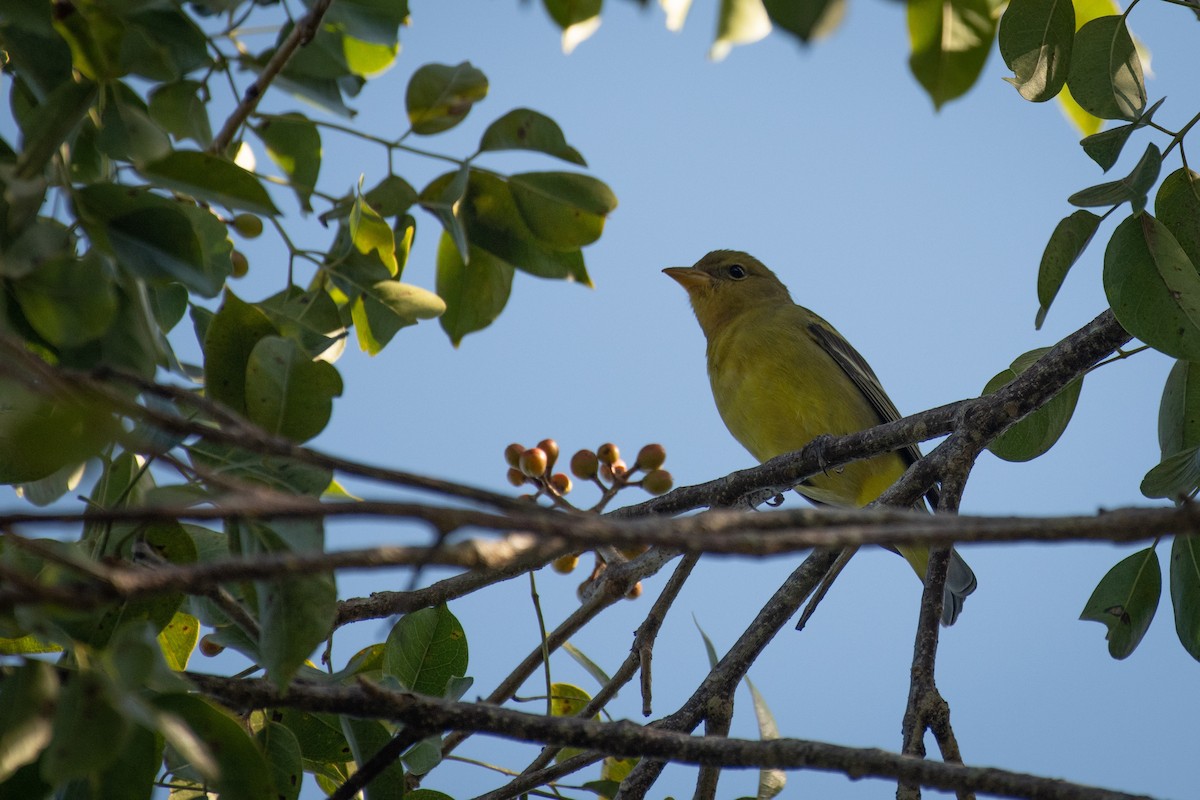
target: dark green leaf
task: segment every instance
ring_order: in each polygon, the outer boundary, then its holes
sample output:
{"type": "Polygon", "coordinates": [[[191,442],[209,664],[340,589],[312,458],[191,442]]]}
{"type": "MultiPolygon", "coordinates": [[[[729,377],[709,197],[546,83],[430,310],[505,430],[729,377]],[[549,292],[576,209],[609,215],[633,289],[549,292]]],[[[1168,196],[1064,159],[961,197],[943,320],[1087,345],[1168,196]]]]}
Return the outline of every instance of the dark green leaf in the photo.
{"type": "Polygon", "coordinates": [[[461,205],[472,174],[465,162],[462,167],[454,172],[444,174],[435,179],[423,189],[420,195],[420,205],[435,215],[449,235],[458,252],[461,259],[465,262],[469,260],[469,248],[468,235],[461,216],[461,205]]]}
{"type": "Polygon", "coordinates": [[[151,731],[140,726],[133,726],[116,758],[99,777],[92,797],[101,797],[107,800],[151,800],[155,789],[155,779],[162,765],[163,753],[163,741],[151,731]]]}
{"type": "Polygon", "coordinates": [[[1153,499],[1165,499],[1178,500],[1192,495],[1200,485],[1200,447],[1189,447],[1166,457],[1146,474],[1140,485],[1140,490],[1144,496],[1153,499]]]}
{"type": "Polygon", "coordinates": [[[51,26],[51,4],[27,3],[21,11],[29,15],[21,20],[7,19],[2,21],[0,36],[3,48],[14,73],[22,77],[41,103],[57,87],[72,80],[72,58],[69,46],[51,26]]]}
{"type": "Polygon", "coordinates": [[[227,159],[200,151],[175,151],[165,157],[139,167],[139,171],[158,185],[234,209],[272,216],[279,213],[257,177],[227,159]]]}
{"type": "Polygon", "coordinates": [[[95,243],[113,254],[120,266],[143,278],[161,285],[176,281],[205,297],[213,297],[219,292],[232,268],[230,258],[232,247],[226,226],[207,210],[188,203],[162,197],[144,190],[110,184],[96,184],[75,192],[74,200],[79,217],[95,243]]]}
{"type": "Polygon", "coordinates": [[[1177,635],[1185,650],[1195,659],[1200,661],[1200,540],[1195,536],[1177,535],[1173,542],[1171,554],[1170,584],[1177,635]]]}
{"type": "Polygon", "coordinates": [[[1141,115],[1137,121],[1088,136],[1080,143],[1086,154],[1096,162],[1106,172],[1116,163],[1124,146],[1132,132],[1148,124],[1165,99],[1161,98],[1141,115]]]}
{"type": "Polygon", "coordinates": [[[386,45],[395,45],[398,40],[398,27],[404,23],[409,13],[407,0],[338,0],[327,13],[325,20],[341,25],[350,37],[367,42],[386,45]]]}
{"type": "Polygon", "coordinates": [[[1166,380],[1160,404],[1158,423],[1158,436],[1162,457],[1166,458],[1188,448],[1200,446],[1200,363],[1181,360],[1177,360],[1166,380]]]}
{"type": "Polygon", "coordinates": [[[1151,215],[1144,213],[1126,219],[1115,230],[1105,253],[1103,280],[1106,294],[1116,318],[1130,333],[1152,347],[1177,358],[1200,360],[1200,276],[1167,228],[1151,215]]]}
{"type": "Polygon", "coordinates": [[[331,714],[319,714],[284,708],[278,710],[278,721],[291,730],[300,746],[303,758],[309,762],[324,763],[343,763],[353,759],[352,752],[341,731],[339,717],[331,714]]]}
{"type": "Polygon", "coordinates": [[[417,742],[402,755],[401,760],[410,773],[414,775],[425,775],[439,764],[442,760],[442,739],[440,735],[434,735],[417,742]]]}
{"type": "Polygon", "coordinates": [[[322,157],[322,148],[320,134],[315,124],[299,113],[291,113],[267,119],[253,129],[265,145],[269,156],[285,174],[303,209],[307,212],[313,211],[310,200],[318,178],[322,157]]]}
{"type": "Polygon", "coordinates": [[[156,696],[152,702],[160,710],[181,719],[199,741],[217,768],[214,774],[205,776],[223,800],[261,800],[275,795],[271,772],[261,752],[236,719],[195,695],[174,694],[156,696]]]}
{"type": "Polygon", "coordinates": [[[136,93],[122,82],[107,87],[96,145],[99,150],[113,159],[141,164],[163,158],[171,152],[170,139],[166,131],[153,120],[146,105],[136,93]]]}
{"type": "Polygon", "coordinates": [[[998,36],[1000,52],[1006,64],[1014,73],[1014,78],[1004,79],[1017,88],[1022,97],[1033,102],[1043,102],[1057,95],[1066,82],[1071,60],[1071,53],[1075,32],[1075,14],[1072,0],[1011,0],[1001,19],[998,36]]]}
{"type": "Polygon", "coordinates": [[[0,411],[0,484],[24,483],[44,478],[67,466],[77,466],[93,456],[117,433],[119,427],[106,404],[81,392],[65,393],[51,396],[34,393],[19,381],[0,377],[0,397],[4,398],[0,411]]]}
{"type": "Polygon", "coordinates": [[[1116,659],[1123,659],[1129,656],[1137,647],[1153,619],[1161,594],[1161,571],[1155,551],[1151,547],[1125,558],[1111,569],[1098,584],[1081,614],[1080,619],[1100,622],[1106,625],[1109,654],[1116,659]]]}
{"type": "Polygon", "coordinates": [[[43,778],[55,785],[102,770],[119,754],[130,731],[130,723],[113,705],[109,698],[109,686],[101,673],[90,669],[81,669],[65,681],[55,712],[53,735],[41,762],[43,778]]]}
{"type": "Polygon", "coordinates": [[[313,360],[295,341],[275,336],[263,336],[254,344],[245,366],[245,401],[247,417],[267,431],[300,442],[306,441],[321,432],[327,424],[331,415],[333,398],[341,395],[343,387],[338,371],[328,362],[313,360]]]}
{"type": "MultiPolygon", "coordinates": [[[[396,217],[405,213],[418,199],[418,194],[408,182],[400,176],[389,174],[374,187],[362,195],[368,204],[382,217],[396,217]]],[[[322,223],[348,218],[359,195],[357,191],[339,200],[330,210],[321,214],[319,218],[322,223]]]]}
{"type": "Polygon", "coordinates": [[[54,667],[48,663],[32,660],[14,667],[0,678],[0,783],[7,781],[21,766],[34,763],[51,739],[52,725],[48,710],[53,708],[59,694],[59,680],[54,667]]]}
{"type": "Polygon", "coordinates": [[[514,272],[513,266],[497,258],[487,251],[472,246],[470,266],[464,263],[448,234],[443,232],[438,244],[436,292],[446,303],[446,310],[440,318],[442,327],[456,347],[465,335],[485,328],[495,320],[507,303],[511,289],[514,272]]]}
{"type": "Polygon", "coordinates": [[[36,272],[12,284],[12,291],[26,320],[43,339],[57,347],[77,347],[102,336],[113,321],[117,310],[117,295],[109,269],[102,259],[93,254],[86,258],[60,257],[44,262],[36,272]]]}
{"type": "Polygon", "coordinates": [[[488,82],[484,74],[467,62],[456,65],[428,64],[419,68],[411,78],[406,91],[406,108],[413,132],[424,135],[437,133],[454,127],[466,116],[473,104],[483,99],[488,92],[488,82]]]}
{"type": "Polygon", "coordinates": [[[1146,96],[1142,66],[1123,16],[1109,15],[1092,20],[1083,25],[1076,33],[1068,83],[1072,97],[1085,110],[1098,118],[1135,120],[1146,106],[1146,96]]]}
{"type": "Polygon", "coordinates": [[[57,10],[53,17],[53,26],[70,46],[74,68],[90,79],[109,83],[126,73],[120,62],[120,53],[125,26],[117,11],[106,4],[96,3],[74,3],[57,10]]]}
{"type": "Polygon", "coordinates": [[[46,217],[37,217],[24,227],[5,249],[0,264],[0,276],[12,279],[22,279],[39,269],[42,264],[56,259],[73,256],[76,250],[76,238],[69,228],[59,221],[46,217]]]}
{"type": "Polygon", "coordinates": [[[221,306],[208,327],[204,343],[205,384],[207,396],[241,414],[246,414],[246,373],[251,353],[262,338],[278,335],[278,331],[267,316],[259,309],[242,301],[231,292],[227,290],[221,306]]]}
{"type": "MultiPolygon", "coordinates": [[[[1067,385],[1047,403],[1012,426],[989,445],[988,449],[1001,459],[1016,462],[1027,461],[1042,455],[1054,445],[1065,430],[1074,412],[1082,386],[1082,377],[1067,385]]],[[[1009,383],[1047,352],[1050,348],[1041,348],[1024,354],[1015,359],[1009,369],[1002,371],[991,379],[984,388],[983,394],[989,394],[1009,383]]]]}
{"type": "Polygon", "coordinates": [[[274,721],[268,721],[256,736],[258,742],[270,767],[277,794],[272,800],[297,800],[301,789],[304,772],[301,749],[295,734],[286,726],[274,721]]]}
{"type": "Polygon", "coordinates": [[[279,491],[317,497],[328,489],[332,480],[332,472],[322,468],[298,463],[290,459],[259,456],[246,450],[207,442],[199,442],[188,447],[189,454],[195,463],[221,475],[228,475],[237,479],[262,484],[279,491]]]}
{"type": "Polygon", "coordinates": [[[1040,305],[1035,324],[1039,329],[1068,272],[1092,239],[1101,220],[1099,216],[1088,211],[1079,210],[1060,221],[1053,232],[1044,250],[1039,267],[1037,290],[1040,305]]]}
{"type": "Polygon", "coordinates": [[[771,20],[774,24],[799,38],[801,42],[806,44],[827,36],[840,25],[846,11],[846,0],[764,0],[763,4],[771,20]]]}
{"type": "Polygon", "coordinates": [[[178,140],[191,139],[202,147],[206,147],[212,142],[212,132],[206,103],[202,97],[203,85],[197,82],[186,80],[157,86],[150,94],[148,108],[151,118],[178,140]]]}
{"type": "Polygon", "coordinates": [[[343,323],[336,304],[325,289],[319,287],[305,291],[293,286],[259,302],[255,305],[267,315],[282,336],[297,341],[313,359],[320,356],[341,341],[343,323]]]}
{"type": "Polygon", "coordinates": [[[907,6],[908,26],[911,49],[909,64],[911,71],[932,99],[936,108],[968,91],[980,75],[996,33],[996,25],[988,0],[911,0],[907,6]]]}
{"type": "Polygon", "coordinates": [[[17,163],[16,175],[28,179],[40,174],[47,163],[87,113],[96,97],[97,85],[87,80],[80,82],[65,82],[58,86],[34,112],[27,123],[23,124],[23,146],[17,163]]]}
{"type": "Polygon", "coordinates": [[[444,604],[433,608],[422,609],[405,615],[393,627],[386,641],[383,665],[384,673],[397,679],[408,690],[440,698],[452,677],[465,675],[468,663],[468,648],[464,630],[459,622],[444,604]]]}
{"type": "MultiPolygon", "coordinates": [[[[342,732],[353,754],[353,761],[360,766],[368,761],[393,738],[385,726],[378,721],[342,716],[340,720],[342,732]]],[[[404,767],[398,759],[393,759],[387,768],[369,783],[366,790],[367,800],[390,800],[402,798],[406,800],[413,795],[406,790],[404,767]]]]}
{"type": "Polygon", "coordinates": [[[1200,269],[1200,175],[1182,167],[1167,175],[1160,186],[1155,199],[1155,213],[1159,220],[1172,234],[1179,245],[1194,266],[1200,269]]]}
{"type": "Polygon", "coordinates": [[[586,162],[576,149],[568,145],[561,129],[554,120],[536,111],[520,108],[509,112],[492,123],[482,136],[479,148],[480,152],[508,150],[528,150],[544,153],[581,166],[586,166],[586,162]]]}
{"type": "Polygon", "coordinates": [[[1134,212],[1141,212],[1145,208],[1149,191],[1157,180],[1161,167],[1161,153],[1155,144],[1149,144],[1143,156],[1128,176],[1118,181],[1108,182],[1079,191],[1069,197],[1067,202],[1080,207],[1091,207],[1114,206],[1129,201],[1134,212]]]}
{"type": "Polygon", "coordinates": [[[601,181],[586,175],[562,172],[540,172],[512,175],[508,183],[515,205],[534,236],[557,250],[576,250],[597,240],[602,232],[606,216],[616,207],[617,201],[610,189],[601,181]]]}
{"type": "Polygon", "coordinates": [[[552,20],[562,29],[566,29],[574,25],[591,19],[599,15],[602,5],[602,0],[543,0],[543,4],[552,20]]]}
{"type": "Polygon", "coordinates": [[[179,8],[148,8],[126,16],[121,51],[121,65],[123,69],[154,81],[165,82],[179,80],[188,73],[212,64],[205,35],[191,18],[179,8]]]}

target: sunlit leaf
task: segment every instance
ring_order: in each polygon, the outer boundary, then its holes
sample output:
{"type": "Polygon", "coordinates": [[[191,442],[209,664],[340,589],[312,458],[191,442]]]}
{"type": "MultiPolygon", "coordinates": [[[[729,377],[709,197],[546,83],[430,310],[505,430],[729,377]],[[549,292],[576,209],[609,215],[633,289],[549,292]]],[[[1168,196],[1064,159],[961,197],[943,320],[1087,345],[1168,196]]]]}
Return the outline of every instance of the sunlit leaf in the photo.
{"type": "Polygon", "coordinates": [[[771,22],[762,0],[721,0],[718,15],[716,36],[709,52],[709,57],[715,61],[723,60],[729,53],[733,46],[748,44],[759,41],[771,32],[771,22]]]}
{"type": "Polygon", "coordinates": [[[303,209],[307,212],[313,211],[310,200],[316,185],[322,161],[322,145],[319,131],[315,124],[299,113],[291,113],[267,119],[253,129],[265,145],[269,156],[288,178],[290,187],[296,194],[303,209]]]}
{"type": "Polygon", "coordinates": [[[415,133],[427,135],[440,132],[456,126],[467,114],[473,105],[485,97],[488,90],[488,82],[485,75],[467,61],[457,65],[428,64],[419,68],[410,79],[406,93],[406,107],[410,123],[415,133]]]}
{"type": "Polygon", "coordinates": [[[912,72],[938,108],[948,101],[963,95],[974,85],[984,66],[996,33],[996,25],[988,0],[913,0],[907,4],[908,25],[911,53],[909,64],[912,72]]]}

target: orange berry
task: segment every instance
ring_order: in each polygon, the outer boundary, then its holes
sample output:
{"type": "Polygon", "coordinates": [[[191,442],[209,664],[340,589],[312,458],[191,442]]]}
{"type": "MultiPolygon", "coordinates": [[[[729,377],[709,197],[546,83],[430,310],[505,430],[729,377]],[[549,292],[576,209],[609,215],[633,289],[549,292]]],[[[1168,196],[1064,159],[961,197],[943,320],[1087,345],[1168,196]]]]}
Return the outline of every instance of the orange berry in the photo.
{"type": "Polygon", "coordinates": [[[536,447],[523,451],[519,459],[519,469],[527,476],[536,478],[542,476],[546,471],[548,467],[548,459],[546,453],[541,449],[536,447]]]}
{"type": "Polygon", "coordinates": [[[202,655],[209,657],[215,657],[225,650],[224,646],[214,641],[210,638],[211,634],[201,637],[198,644],[198,648],[202,655]]]}
{"type": "Polygon", "coordinates": [[[548,460],[548,470],[553,468],[559,454],[559,446],[555,440],[548,438],[539,442],[537,447],[545,452],[548,460]]]}
{"type": "Polygon", "coordinates": [[[561,574],[568,574],[572,572],[578,564],[579,558],[579,554],[572,554],[560,557],[552,562],[552,568],[557,572],[561,574]]]}
{"type": "Polygon", "coordinates": [[[575,453],[572,457],[570,463],[571,472],[578,478],[582,480],[590,480],[596,476],[599,464],[597,455],[593,452],[589,450],[583,449],[575,453]]]}
{"type": "Polygon", "coordinates": [[[618,447],[612,443],[604,443],[597,450],[597,456],[600,461],[611,466],[618,461],[620,456],[618,447]]]}
{"type": "Polygon", "coordinates": [[[508,482],[515,487],[519,487],[524,485],[526,480],[524,473],[517,469],[509,468],[506,475],[508,482]]]}
{"type": "Polygon", "coordinates": [[[520,455],[524,452],[525,447],[518,443],[512,443],[505,448],[504,455],[506,462],[510,467],[518,468],[520,455]]]}
{"type": "Polygon", "coordinates": [[[550,479],[551,486],[557,491],[559,495],[566,495],[572,490],[572,483],[569,477],[564,473],[559,472],[553,475],[550,479]]]}
{"type": "Polygon", "coordinates": [[[625,595],[625,599],[634,600],[641,596],[643,592],[642,584],[639,580],[625,595]]]}
{"type": "Polygon", "coordinates": [[[666,455],[665,448],[660,444],[647,444],[639,452],[635,463],[635,467],[646,471],[651,471],[657,469],[662,466],[665,461],[666,455]]]}
{"type": "Polygon", "coordinates": [[[642,487],[648,492],[654,495],[661,495],[671,490],[673,483],[673,479],[670,473],[665,470],[659,469],[655,469],[648,473],[642,480],[642,487]]]}

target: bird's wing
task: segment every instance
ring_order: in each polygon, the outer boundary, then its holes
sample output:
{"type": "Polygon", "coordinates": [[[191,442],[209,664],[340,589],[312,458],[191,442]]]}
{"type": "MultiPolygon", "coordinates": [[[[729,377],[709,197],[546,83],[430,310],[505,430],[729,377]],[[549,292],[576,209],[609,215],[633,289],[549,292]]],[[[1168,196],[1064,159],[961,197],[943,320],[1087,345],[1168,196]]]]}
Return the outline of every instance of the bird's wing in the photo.
{"type": "MultiPolygon", "coordinates": [[[[827,352],[842,369],[868,401],[879,417],[881,423],[897,420],[901,416],[897,408],[885,392],[879,379],[867,362],[849,342],[828,325],[815,321],[809,323],[808,330],[822,349],[827,352]]],[[[907,464],[912,464],[921,458],[921,453],[915,444],[911,444],[898,452],[907,464]]]]}

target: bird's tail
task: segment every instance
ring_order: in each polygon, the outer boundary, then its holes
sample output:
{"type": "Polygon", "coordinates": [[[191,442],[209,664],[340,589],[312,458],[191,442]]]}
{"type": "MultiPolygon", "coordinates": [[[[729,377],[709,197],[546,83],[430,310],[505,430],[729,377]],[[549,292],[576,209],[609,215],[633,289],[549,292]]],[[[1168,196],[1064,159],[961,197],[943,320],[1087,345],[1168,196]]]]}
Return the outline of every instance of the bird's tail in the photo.
{"type": "Polygon", "coordinates": [[[945,585],[942,624],[946,626],[954,624],[963,606],[966,597],[975,591],[977,584],[976,578],[971,568],[959,554],[956,550],[951,550],[947,576],[945,585]]]}

